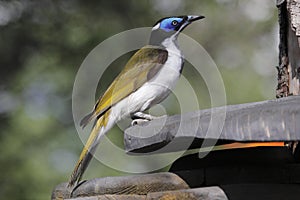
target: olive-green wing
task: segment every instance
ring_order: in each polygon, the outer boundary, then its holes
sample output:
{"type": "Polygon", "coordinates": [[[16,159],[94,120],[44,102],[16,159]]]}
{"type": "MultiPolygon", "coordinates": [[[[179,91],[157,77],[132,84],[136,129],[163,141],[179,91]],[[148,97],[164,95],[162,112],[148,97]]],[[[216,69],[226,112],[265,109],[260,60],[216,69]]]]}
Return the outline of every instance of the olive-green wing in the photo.
{"type": "Polygon", "coordinates": [[[147,81],[154,77],[161,68],[166,61],[168,56],[168,52],[164,49],[158,47],[152,46],[145,46],[134,54],[128,62],[125,67],[112,83],[103,95],[97,102],[92,113],[83,118],[80,124],[83,127],[93,119],[102,115],[113,105],[117,103],[138,89],[147,81]]]}

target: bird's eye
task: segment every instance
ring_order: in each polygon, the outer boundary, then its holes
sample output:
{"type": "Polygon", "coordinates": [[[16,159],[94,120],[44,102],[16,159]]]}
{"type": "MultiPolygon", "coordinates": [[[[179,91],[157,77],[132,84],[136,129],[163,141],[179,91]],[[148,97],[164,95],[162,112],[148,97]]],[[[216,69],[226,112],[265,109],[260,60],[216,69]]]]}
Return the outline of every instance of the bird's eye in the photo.
{"type": "Polygon", "coordinates": [[[172,22],[173,27],[174,25],[175,27],[178,23],[178,21],[174,20],[172,22]]]}

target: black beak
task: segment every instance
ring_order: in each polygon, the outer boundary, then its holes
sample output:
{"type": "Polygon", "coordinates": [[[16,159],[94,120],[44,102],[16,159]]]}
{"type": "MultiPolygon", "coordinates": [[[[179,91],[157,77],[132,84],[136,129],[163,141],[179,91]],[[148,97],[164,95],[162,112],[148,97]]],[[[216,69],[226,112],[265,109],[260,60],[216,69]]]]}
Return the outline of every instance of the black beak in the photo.
{"type": "Polygon", "coordinates": [[[178,33],[184,30],[188,25],[197,20],[199,20],[205,18],[205,17],[200,15],[200,16],[193,15],[189,15],[188,17],[187,15],[187,18],[183,23],[179,29],[180,30],[177,30],[178,33]]]}
{"type": "Polygon", "coordinates": [[[206,17],[199,15],[201,16],[192,15],[188,16],[187,22],[188,21],[190,23],[194,21],[199,20],[204,18],[206,17]]]}

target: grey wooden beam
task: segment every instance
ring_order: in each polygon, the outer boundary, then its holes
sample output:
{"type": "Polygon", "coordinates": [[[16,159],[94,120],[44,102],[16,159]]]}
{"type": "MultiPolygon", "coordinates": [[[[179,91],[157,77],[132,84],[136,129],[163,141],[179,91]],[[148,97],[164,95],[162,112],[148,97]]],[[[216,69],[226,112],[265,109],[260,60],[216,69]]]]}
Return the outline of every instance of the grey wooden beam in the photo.
{"type": "Polygon", "coordinates": [[[225,193],[220,187],[215,186],[213,187],[207,187],[191,189],[178,190],[172,191],[150,192],[148,194],[144,195],[137,195],[133,194],[129,195],[103,195],[87,197],[81,197],[69,199],[65,199],[68,200],[121,200],[151,200],[164,199],[169,200],[173,199],[188,200],[228,200],[228,199],[225,193]]]}
{"type": "Polygon", "coordinates": [[[145,199],[149,200],[166,199],[166,200],[170,199],[191,200],[229,200],[224,192],[220,187],[215,186],[213,187],[207,187],[191,189],[184,190],[168,191],[152,193],[148,193],[147,198],[145,199]]]}
{"type": "Polygon", "coordinates": [[[69,199],[64,199],[67,200],[147,200],[146,197],[146,195],[97,195],[99,196],[82,197],[75,198],[69,199]]]}
{"type": "MultiPolygon", "coordinates": [[[[67,187],[67,183],[62,183],[56,186],[53,191],[51,199],[54,200],[70,198],[85,197],[95,196],[102,195],[145,195],[151,192],[156,192],[176,190],[189,189],[189,186],[179,177],[175,174],[167,172],[161,173],[155,173],[147,175],[139,175],[116,177],[110,177],[98,178],[84,181],[75,188],[71,195],[71,190],[67,187]]],[[[125,199],[129,196],[124,196],[121,198],[125,199]]],[[[120,197],[115,199],[121,199],[120,197]]]]}
{"type": "Polygon", "coordinates": [[[242,142],[286,141],[300,141],[300,96],[291,96],[289,97],[273,100],[222,107],[197,111],[180,115],[176,115],[158,119],[131,127],[125,130],[124,138],[125,148],[127,152],[151,152],[156,151],[156,153],[177,151],[184,150],[188,148],[199,148],[206,140],[206,145],[218,143],[226,143],[235,141],[242,142]],[[215,131],[207,135],[209,128],[215,129],[215,131]],[[225,120],[221,120],[225,112],[226,114],[225,120]],[[213,121],[215,123],[209,124],[213,121]]]}

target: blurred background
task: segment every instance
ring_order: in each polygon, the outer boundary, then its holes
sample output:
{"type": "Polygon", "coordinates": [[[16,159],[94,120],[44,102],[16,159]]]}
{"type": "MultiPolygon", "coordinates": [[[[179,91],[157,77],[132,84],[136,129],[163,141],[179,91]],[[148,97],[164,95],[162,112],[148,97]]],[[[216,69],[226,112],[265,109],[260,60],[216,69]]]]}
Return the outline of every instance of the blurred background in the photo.
{"type": "MultiPolygon", "coordinates": [[[[178,0],[149,0],[145,1],[131,0],[124,1],[120,0],[109,1],[99,0],[66,0],[62,1],[50,0],[13,0],[9,1],[0,1],[0,145],[1,152],[0,157],[0,199],[49,199],[54,186],[61,182],[67,181],[83,146],[75,128],[72,115],[72,88],[77,71],[87,54],[97,45],[110,36],[129,29],[148,26],[152,26],[158,19],[171,15],[194,14],[206,15],[206,19],[187,28],[184,33],[196,40],[205,48],[218,66],[224,81],[228,104],[237,104],[275,98],[277,57],[278,35],[277,12],[275,1],[247,0],[192,0],[188,1],[178,0]]],[[[205,86],[199,78],[193,77],[194,71],[187,64],[183,72],[184,76],[190,80],[198,95],[200,108],[210,108],[210,101],[205,86]]],[[[126,173],[111,169],[103,165],[97,160],[93,160],[84,178],[123,175],[126,173]]],[[[100,80],[99,94],[104,91],[106,87],[124,65],[114,63],[106,72],[105,77],[100,80]]],[[[111,131],[110,140],[122,147],[122,132],[116,128],[111,131]]],[[[172,96],[163,103],[168,107],[170,115],[178,112],[172,96]]],[[[121,58],[120,62],[125,64],[128,57],[121,58]]]]}

